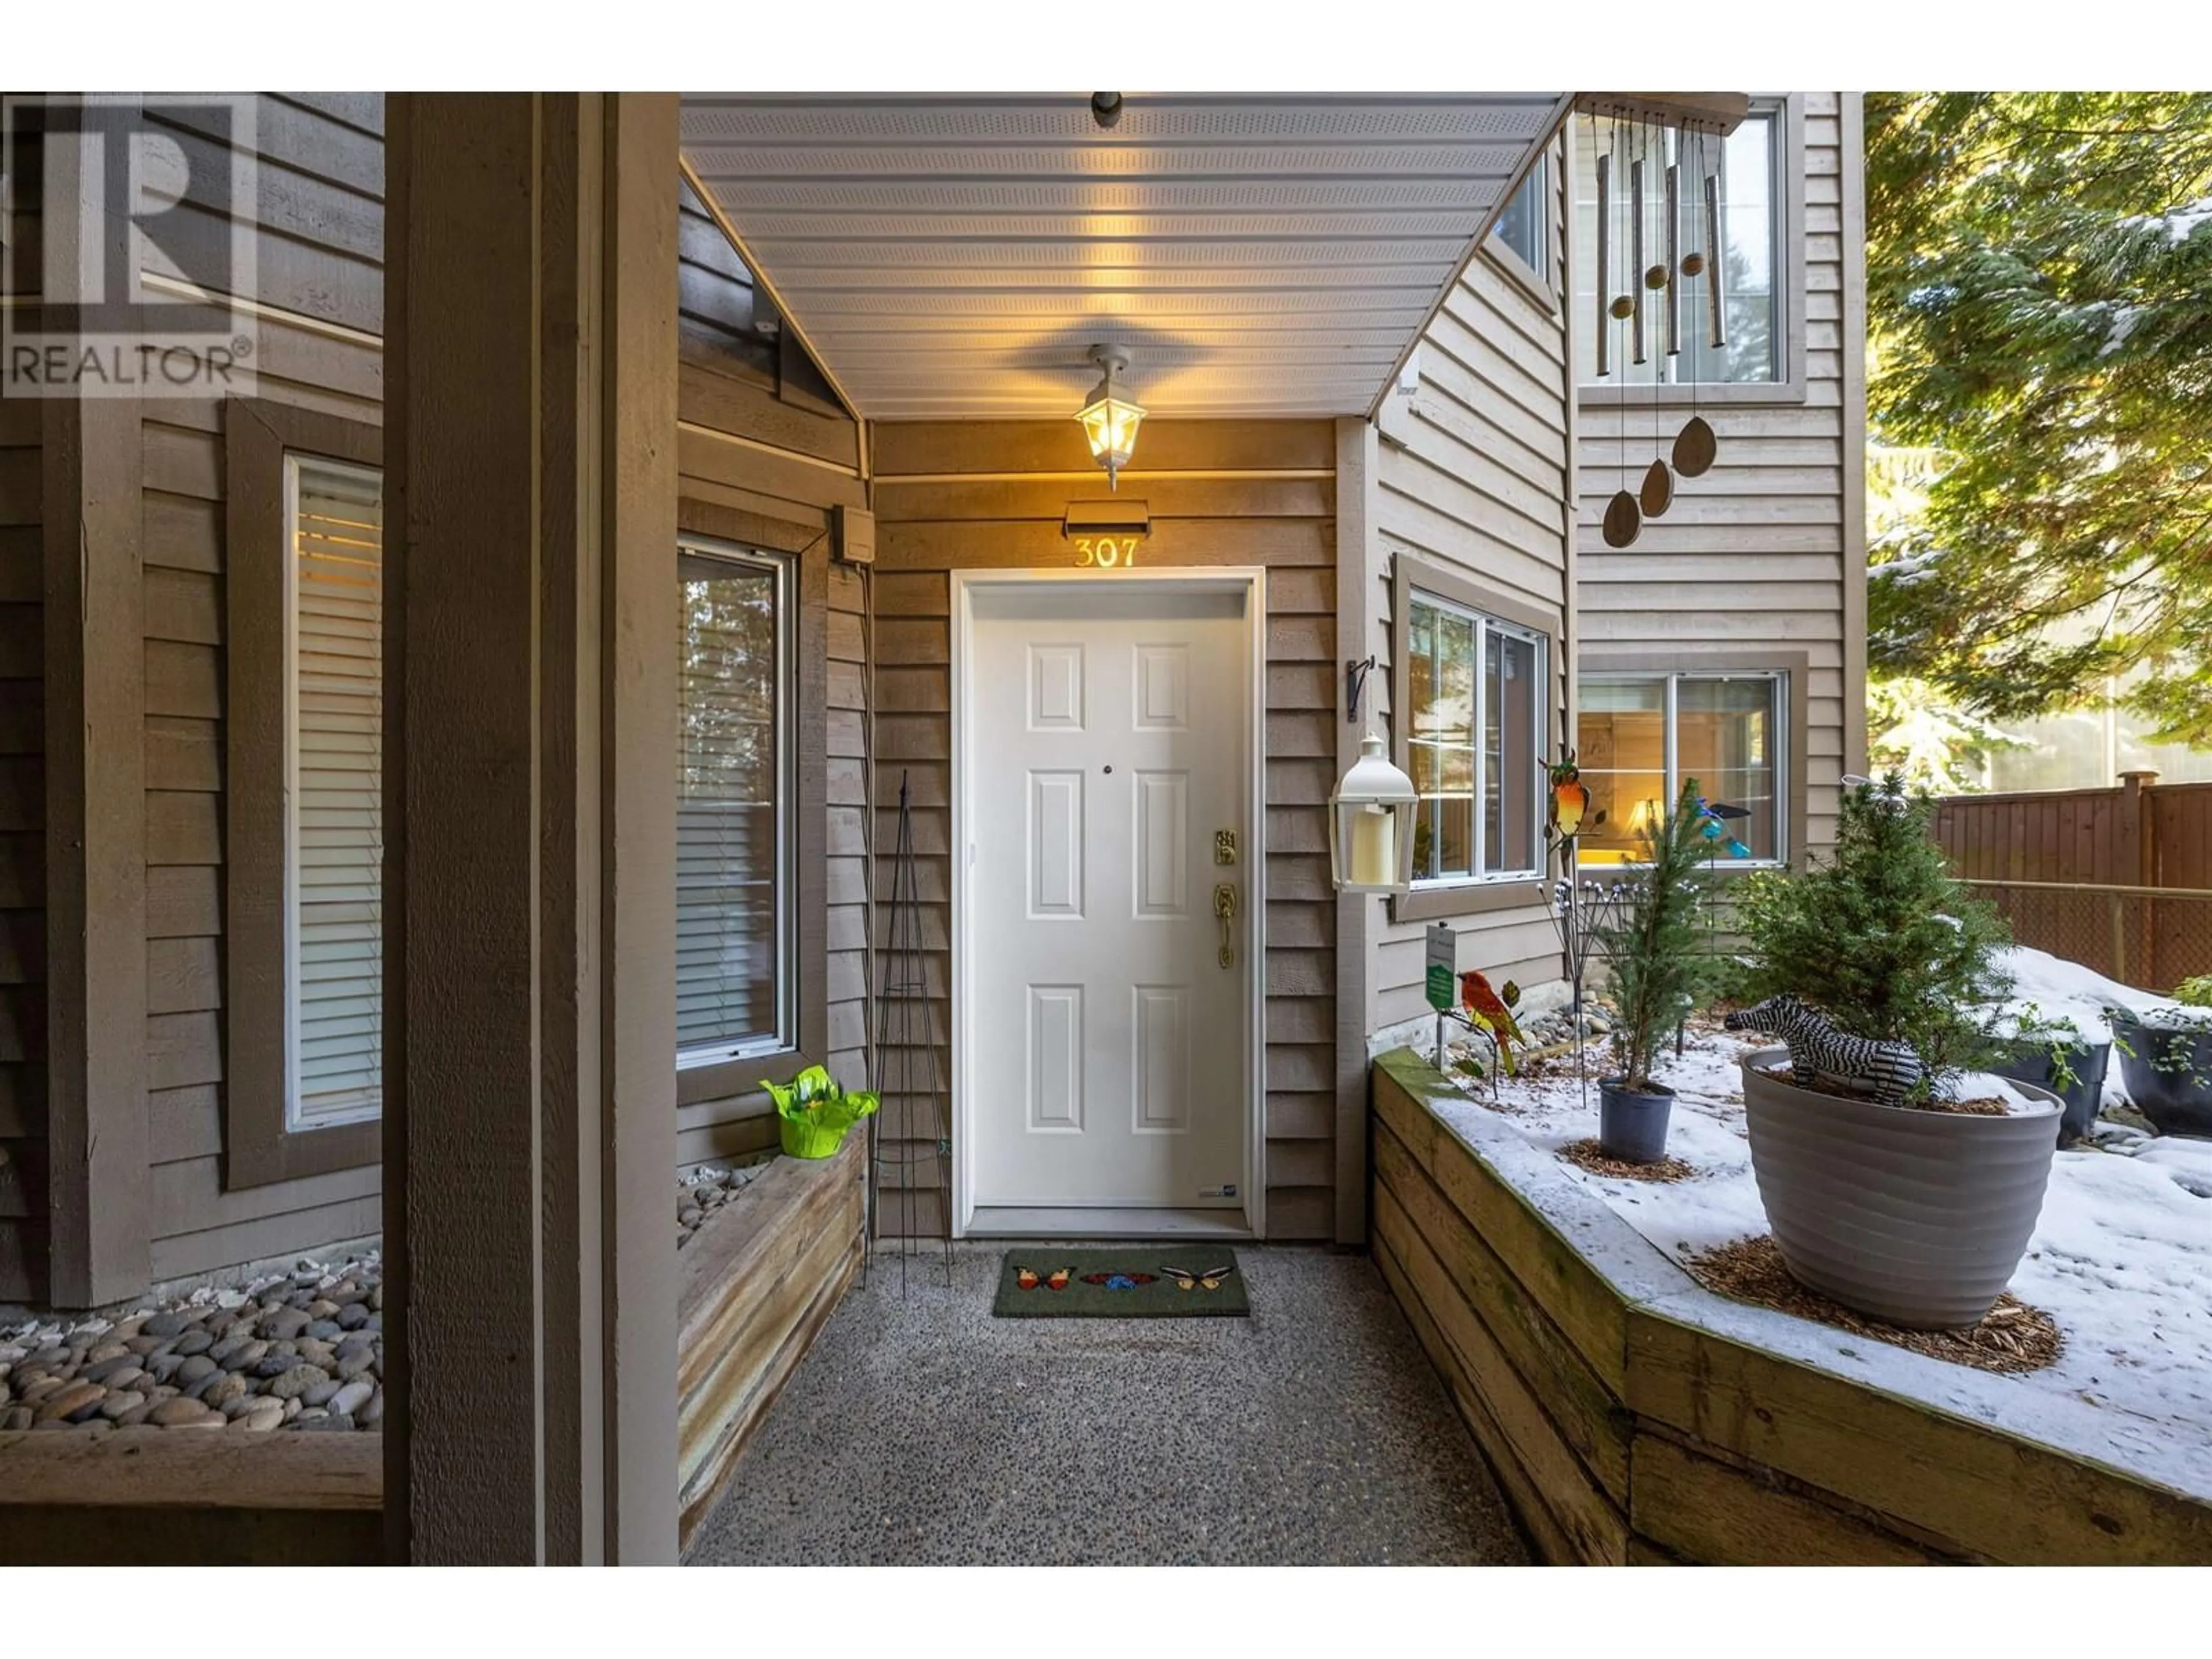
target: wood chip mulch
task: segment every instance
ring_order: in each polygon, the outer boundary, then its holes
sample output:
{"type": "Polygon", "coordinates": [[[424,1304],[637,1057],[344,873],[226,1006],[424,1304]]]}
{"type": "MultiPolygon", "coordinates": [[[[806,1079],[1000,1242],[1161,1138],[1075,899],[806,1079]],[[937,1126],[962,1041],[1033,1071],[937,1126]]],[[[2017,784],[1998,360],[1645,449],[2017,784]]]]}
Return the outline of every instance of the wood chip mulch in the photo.
{"type": "Polygon", "coordinates": [[[1561,1149],[1561,1156],[1588,1172],[1602,1176],[1659,1182],[1675,1182],[1698,1175],[1697,1168],[1671,1156],[1650,1164],[1639,1164],[1603,1155],[1598,1139],[1592,1138],[1574,1142],[1561,1149]]]}
{"type": "Polygon", "coordinates": [[[1771,1237],[1761,1236],[1738,1240],[1690,1258],[1684,1263],[1693,1278],[1716,1293],[1777,1310],[1949,1362],[2001,1374],[2040,1370],[2057,1361],[2063,1341],[2052,1316],[2006,1292],[1976,1327],[1950,1331],[1912,1330],[1889,1325],[1848,1310],[1802,1285],[1790,1275],[1771,1237]]]}

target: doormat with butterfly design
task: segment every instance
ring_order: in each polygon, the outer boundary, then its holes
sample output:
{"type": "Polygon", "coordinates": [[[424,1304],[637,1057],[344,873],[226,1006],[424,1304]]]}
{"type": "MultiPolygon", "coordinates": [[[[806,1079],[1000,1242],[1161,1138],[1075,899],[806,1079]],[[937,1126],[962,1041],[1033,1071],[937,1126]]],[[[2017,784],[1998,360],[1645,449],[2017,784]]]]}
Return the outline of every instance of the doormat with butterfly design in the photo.
{"type": "Polygon", "coordinates": [[[1249,1316],[1251,1306],[1234,1251],[1217,1243],[1075,1249],[1056,1247],[1017,1247],[1004,1256],[993,1313],[1000,1317],[1094,1317],[1249,1316]]]}

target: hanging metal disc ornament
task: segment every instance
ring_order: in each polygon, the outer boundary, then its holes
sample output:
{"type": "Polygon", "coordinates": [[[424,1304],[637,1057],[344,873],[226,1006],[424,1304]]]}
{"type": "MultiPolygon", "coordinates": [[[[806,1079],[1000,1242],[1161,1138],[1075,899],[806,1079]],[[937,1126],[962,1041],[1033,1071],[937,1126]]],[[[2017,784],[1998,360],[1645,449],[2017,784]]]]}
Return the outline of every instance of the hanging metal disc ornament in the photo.
{"type": "Polygon", "coordinates": [[[1642,515],[1636,496],[1624,488],[1612,497],[1604,514],[1602,526],[1603,538],[1607,547],[1623,549],[1632,544],[1640,533],[1642,515]]]}
{"type": "Polygon", "coordinates": [[[1713,465],[1717,453],[1717,437],[1711,425],[1700,416],[1693,415],[1678,434],[1672,450],[1674,471],[1682,477],[1692,478],[1703,476],[1713,465]]]}
{"type": "Polygon", "coordinates": [[[1674,489],[1673,475],[1664,459],[1655,459],[1646,471],[1638,493],[1638,500],[1642,514],[1646,518],[1656,518],[1663,515],[1671,505],[1674,489]]]}

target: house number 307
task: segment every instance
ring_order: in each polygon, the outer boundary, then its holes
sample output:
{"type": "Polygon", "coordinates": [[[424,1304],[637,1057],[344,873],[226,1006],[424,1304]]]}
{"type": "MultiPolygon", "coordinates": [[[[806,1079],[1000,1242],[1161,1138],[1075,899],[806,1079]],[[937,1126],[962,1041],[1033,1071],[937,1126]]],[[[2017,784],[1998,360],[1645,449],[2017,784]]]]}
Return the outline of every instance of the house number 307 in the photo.
{"type": "Polygon", "coordinates": [[[1115,568],[1119,565],[1134,568],[1138,543],[1134,538],[1077,538],[1076,542],[1079,568],[1115,568]]]}

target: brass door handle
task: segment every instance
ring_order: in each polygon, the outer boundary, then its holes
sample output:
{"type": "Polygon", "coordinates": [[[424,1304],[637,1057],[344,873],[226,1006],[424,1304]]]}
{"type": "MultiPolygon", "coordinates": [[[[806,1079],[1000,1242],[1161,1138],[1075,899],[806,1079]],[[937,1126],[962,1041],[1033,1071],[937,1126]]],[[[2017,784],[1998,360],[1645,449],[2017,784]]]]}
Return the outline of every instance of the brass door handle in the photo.
{"type": "Polygon", "coordinates": [[[1238,910],[1237,890],[1233,884],[1221,883],[1215,886],[1213,895],[1213,913],[1219,921],[1221,940],[1218,951],[1218,965],[1224,969],[1232,968],[1235,963],[1233,924],[1238,910]]]}

